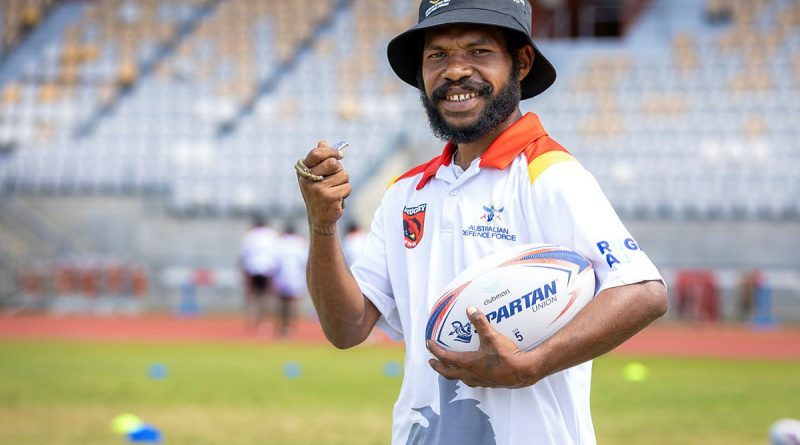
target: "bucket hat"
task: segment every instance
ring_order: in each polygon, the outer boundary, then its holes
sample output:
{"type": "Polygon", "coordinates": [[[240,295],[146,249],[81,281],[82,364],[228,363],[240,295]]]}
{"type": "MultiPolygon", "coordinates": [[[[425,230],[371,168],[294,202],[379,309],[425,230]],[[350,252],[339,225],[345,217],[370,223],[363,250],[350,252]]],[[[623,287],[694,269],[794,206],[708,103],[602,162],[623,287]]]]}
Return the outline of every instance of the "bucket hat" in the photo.
{"type": "Polygon", "coordinates": [[[425,30],[435,27],[450,24],[475,24],[496,26],[521,33],[533,48],[535,56],[531,70],[525,78],[521,80],[521,99],[528,99],[541,93],[555,82],[556,72],[553,66],[543,55],[533,42],[531,35],[532,8],[528,0],[423,0],[420,5],[417,24],[400,34],[390,41],[387,50],[388,59],[391,67],[400,79],[415,87],[420,87],[417,83],[417,75],[422,62],[422,48],[425,30]]]}

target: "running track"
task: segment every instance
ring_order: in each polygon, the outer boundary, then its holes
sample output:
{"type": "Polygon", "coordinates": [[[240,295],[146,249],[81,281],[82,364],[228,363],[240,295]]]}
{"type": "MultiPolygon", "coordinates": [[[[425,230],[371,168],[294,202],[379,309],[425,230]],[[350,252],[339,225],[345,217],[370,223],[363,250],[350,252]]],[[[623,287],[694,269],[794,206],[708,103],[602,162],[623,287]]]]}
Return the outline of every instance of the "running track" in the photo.
{"type": "MultiPolygon", "coordinates": [[[[216,316],[183,318],[167,315],[151,315],[136,317],[53,316],[45,315],[12,315],[0,313],[0,340],[58,340],[112,342],[224,342],[264,344],[276,341],[306,343],[318,343],[326,341],[317,322],[310,320],[302,321],[290,340],[277,340],[266,330],[255,335],[246,333],[240,320],[232,316],[216,316]]],[[[800,327],[757,330],[742,325],[694,326],[660,323],[647,328],[619,347],[612,353],[642,356],[699,357],[749,359],[800,360],[800,327]]],[[[395,345],[381,335],[376,335],[374,341],[381,344],[395,345]]]]}

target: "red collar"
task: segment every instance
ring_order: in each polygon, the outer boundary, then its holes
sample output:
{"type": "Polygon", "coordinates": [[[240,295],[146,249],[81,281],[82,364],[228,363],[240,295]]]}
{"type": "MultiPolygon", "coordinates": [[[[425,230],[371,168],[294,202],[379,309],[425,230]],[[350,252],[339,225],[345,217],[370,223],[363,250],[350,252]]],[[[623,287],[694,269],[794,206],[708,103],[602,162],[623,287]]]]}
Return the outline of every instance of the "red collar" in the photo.
{"type": "MultiPolygon", "coordinates": [[[[480,168],[494,168],[500,170],[505,169],[530,143],[547,134],[543,128],[537,115],[533,113],[527,113],[497,137],[480,157],[480,168]]],[[[440,156],[431,160],[424,168],[422,177],[416,187],[417,191],[422,189],[432,177],[434,177],[441,166],[449,166],[458,144],[448,142],[440,156]]]]}

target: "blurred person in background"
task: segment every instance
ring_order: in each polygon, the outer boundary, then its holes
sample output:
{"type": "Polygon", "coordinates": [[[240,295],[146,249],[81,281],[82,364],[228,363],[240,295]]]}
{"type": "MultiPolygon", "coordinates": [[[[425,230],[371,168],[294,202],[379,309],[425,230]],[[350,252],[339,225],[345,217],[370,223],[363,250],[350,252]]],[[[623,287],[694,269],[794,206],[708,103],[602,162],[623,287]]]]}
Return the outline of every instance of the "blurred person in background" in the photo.
{"type": "Polygon", "coordinates": [[[239,264],[245,296],[244,309],[244,315],[245,327],[248,332],[256,334],[261,323],[269,313],[269,307],[273,278],[278,268],[279,239],[275,230],[271,228],[263,215],[255,214],[252,219],[252,226],[246,233],[241,241],[239,264]]]}
{"type": "Polygon", "coordinates": [[[751,322],[755,324],[764,326],[774,324],[775,320],[772,314],[771,301],[772,290],[766,273],[762,270],[758,269],[741,271],[739,283],[737,291],[736,313],[738,321],[745,322],[751,322]]]}
{"type": "Polygon", "coordinates": [[[275,286],[279,299],[279,308],[278,312],[280,321],[276,326],[276,335],[282,337],[290,336],[293,332],[297,317],[298,306],[302,298],[307,295],[307,290],[305,274],[308,255],[308,242],[303,236],[299,235],[293,224],[288,224],[279,240],[278,267],[275,282],[275,286]]]}
{"type": "Polygon", "coordinates": [[[736,317],[739,322],[747,322],[753,317],[755,306],[757,293],[762,281],[761,271],[755,270],[740,272],[739,281],[737,292],[736,317]]]}
{"type": "Polygon", "coordinates": [[[356,222],[350,222],[347,227],[347,232],[343,241],[343,251],[348,266],[352,266],[355,261],[360,256],[363,249],[364,240],[366,235],[360,228],[356,222]]]}
{"type": "Polygon", "coordinates": [[[711,270],[701,269],[679,271],[675,288],[676,307],[679,318],[695,323],[709,322],[714,323],[720,321],[720,303],[721,295],[716,275],[711,270]]]}
{"type": "Polygon", "coordinates": [[[447,141],[442,154],[402,175],[389,186],[377,211],[360,257],[349,270],[336,234],[336,222],[344,213],[343,201],[351,191],[348,176],[341,163],[343,154],[323,141],[295,166],[310,225],[309,290],[326,337],[339,349],[361,344],[377,325],[395,340],[405,340],[404,379],[393,415],[393,445],[449,444],[560,445],[596,443],[590,411],[591,360],[611,350],[666,312],[667,298],[661,275],[618,218],[593,176],[545,132],[536,114],[522,114],[518,102],[544,92],[555,80],[555,70],[531,40],[531,5],[525,0],[425,0],[420,4],[418,24],[389,42],[389,63],[400,78],[417,89],[434,134],[447,141]],[[467,314],[481,342],[479,351],[463,353],[446,351],[424,337],[430,308],[453,277],[469,265],[503,248],[530,242],[558,244],[576,251],[593,262],[598,295],[569,323],[536,348],[524,352],[490,326],[484,314],[472,307],[467,314]],[[491,222],[508,236],[487,238],[468,228],[475,225],[487,226],[491,222]],[[502,218],[485,218],[486,212],[502,213],[502,218]]]}

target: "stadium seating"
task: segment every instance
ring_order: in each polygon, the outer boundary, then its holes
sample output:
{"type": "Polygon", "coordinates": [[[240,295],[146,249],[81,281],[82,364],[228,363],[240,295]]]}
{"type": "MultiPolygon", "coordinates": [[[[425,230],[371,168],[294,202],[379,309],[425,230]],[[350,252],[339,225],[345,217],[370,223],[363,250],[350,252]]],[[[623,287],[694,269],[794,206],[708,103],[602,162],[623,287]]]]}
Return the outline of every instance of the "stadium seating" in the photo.
{"type": "Polygon", "coordinates": [[[0,60],[2,60],[7,53],[14,49],[27,34],[41,22],[42,18],[56,2],[56,0],[5,0],[0,18],[0,60]]]}
{"type": "MultiPolygon", "coordinates": [[[[162,193],[175,213],[232,215],[258,208],[287,216],[303,210],[290,165],[319,139],[350,141],[347,165],[355,182],[365,180],[392,151],[412,147],[421,161],[439,150],[420,115],[417,93],[395,79],[384,58],[387,40],[416,20],[416,0],[320,0],[312,2],[254,2],[247,0],[117,0],[67,3],[56,6],[72,14],[61,25],[42,30],[45,47],[28,53],[19,75],[0,86],[0,146],[16,148],[0,165],[0,188],[29,193],[162,193]]],[[[541,47],[559,69],[559,79],[553,90],[523,104],[524,110],[537,112],[553,137],[571,150],[597,177],[619,211],[629,218],[797,219],[800,215],[800,5],[796,1],[658,0],[622,40],[541,41],[541,47]]],[[[23,2],[2,4],[6,17],[19,17],[23,2]]]]}

